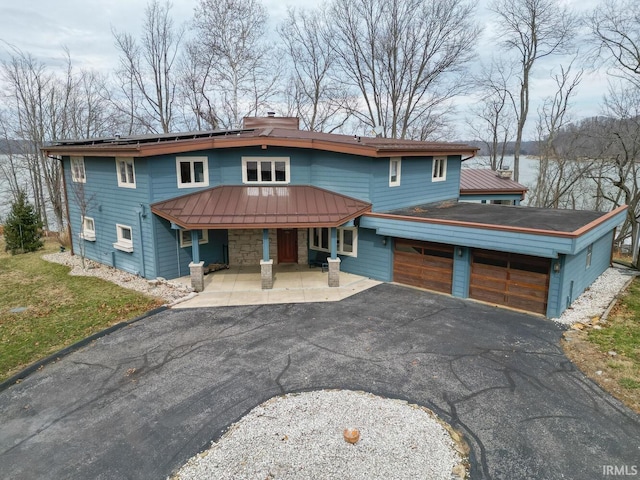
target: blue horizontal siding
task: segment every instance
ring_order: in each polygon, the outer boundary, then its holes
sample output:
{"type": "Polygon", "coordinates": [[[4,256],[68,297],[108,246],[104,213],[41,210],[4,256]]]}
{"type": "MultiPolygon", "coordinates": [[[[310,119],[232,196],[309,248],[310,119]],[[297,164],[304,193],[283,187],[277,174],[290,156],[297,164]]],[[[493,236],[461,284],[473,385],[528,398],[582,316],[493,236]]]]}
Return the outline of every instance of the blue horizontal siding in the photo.
{"type": "Polygon", "coordinates": [[[492,230],[451,225],[434,224],[424,222],[363,216],[360,223],[362,227],[375,229],[377,234],[403,238],[444,243],[463,246],[552,258],[556,258],[559,253],[571,252],[572,240],[569,238],[492,230]]]}
{"type": "Polygon", "coordinates": [[[391,187],[389,183],[389,159],[378,159],[372,166],[372,186],[371,195],[374,211],[388,211],[420,204],[431,203],[457,198],[459,193],[460,165],[460,156],[449,156],[447,162],[447,174],[446,181],[438,182],[432,182],[433,157],[402,157],[401,165],[400,185],[391,187]]]}
{"type": "Polygon", "coordinates": [[[467,298],[469,295],[469,287],[471,268],[471,260],[470,249],[465,247],[456,247],[454,250],[453,277],[452,282],[452,295],[461,298],[467,298]],[[463,254],[458,256],[458,251],[463,254]]]}
{"type": "Polygon", "coordinates": [[[588,246],[574,255],[566,255],[561,264],[561,278],[558,290],[558,298],[553,303],[553,309],[548,309],[548,315],[554,317],[558,316],[576,299],[609,267],[613,234],[613,229],[593,243],[591,264],[588,268],[586,264],[588,246]]]}
{"type": "Polygon", "coordinates": [[[153,273],[153,265],[148,263],[148,259],[154,259],[154,250],[150,227],[150,213],[148,209],[148,162],[144,159],[135,159],[136,189],[118,187],[115,158],[85,157],[86,184],[74,183],[71,178],[68,159],[64,160],[65,177],[67,184],[69,203],[69,211],[75,252],[80,253],[80,242],[83,242],[87,258],[133,273],[148,276],[153,273]],[[112,246],[117,240],[116,224],[122,224],[131,227],[134,245],[134,251],[130,253],[122,252],[112,246]],[[78,238],[82,230],[81,219],[81,196],[87,205],[86,216],[93,218],[95,223],[96,237],[95,243],[78,238]],[[141,217],[142,213],[146,213],[146,218],[141,217]]]}
{"type": "MultiPolygon", "coordinates": [[[[158,276],[170,279],[190,275],[189,265],[193,260],[191,247],[179,247],[179,230],[171,229],[170,223],[163,219],[156,217],[153,223],[155,234],[158,255],[156,260],[158,267],[158,276]]],[[[223,248],[228,244],[227,237],[227,230],[208,230],[209,243],[199,245],[200,260],[206,265],[210,263],[223,263],[223,248]]]]}
{"type": "Polygon", "coordinates": [[[376,235],[375,231],[364,228],[358,228],[358,244],[357,257],[341,256],[341,270],[346,272],[368,277],[382,281],[392,281],[392,252],[391,250],[392,242],[388,241],[383,246],[383,237],[376,235]]]}

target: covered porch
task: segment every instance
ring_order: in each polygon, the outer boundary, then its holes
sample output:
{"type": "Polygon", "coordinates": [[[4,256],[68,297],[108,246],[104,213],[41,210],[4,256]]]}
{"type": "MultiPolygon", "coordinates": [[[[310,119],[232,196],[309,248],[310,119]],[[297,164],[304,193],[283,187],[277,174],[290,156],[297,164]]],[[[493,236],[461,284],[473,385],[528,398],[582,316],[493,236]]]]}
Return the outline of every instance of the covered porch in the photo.
{"type": "MultiPolygon", "coordinates": [[[[256,265],[232,267],[207,274],[204,278],[204,288],[198,295],[184,302],[178,304],[173,308],[188,308],[266,304],[338,301],[377,285],[382,282],[344,272],[341,273],[339,287],[328,287],[328,272],[319,267],[310,267],[306,265],[290,264],[279,264],[274,267],[273,289],[262,289],[262,277],[260,267],[256,265]]],[[[173,281],[189,285],[191,284],[191,276],[185,276],[173,281]]]]}
{"type": "Polygon", "coordinates": [[[307,235],[301,243],[297,230],[326,229],[326,264],[328,271],[326,286],[335,288],[340,286],[340,259],[337,254],[339,246],[338,227],[347,225],[352,226],[354,219],[371,210],[371,204],[323,189],[307,185],[287,186],[242,186],[219,186],[153,204],[150,208],[155,215],[171,222],[171,228],[191,232],[191,245],[190,284],[198,293],[205,290],[205,264],[207,259],[201,258],[199,244],[199,232],[210,230],[227,230],[229,234],[229,252],[233,251],[240,238],[253,238],[250,245],[243,245],[243,249],[248,253],[253,265],[229,263],[231,267],[253,267],[257,270],[262,290],[274,289],[276,269],[291,263],[295,266],[304,263],[303,268],[307,267],[309,244],[307,235]],[[252,232],[259,234],[235,236],[230,232],[252,232]],[[277,238],[272,237],[274,232],[278,233],[277,238]]]}

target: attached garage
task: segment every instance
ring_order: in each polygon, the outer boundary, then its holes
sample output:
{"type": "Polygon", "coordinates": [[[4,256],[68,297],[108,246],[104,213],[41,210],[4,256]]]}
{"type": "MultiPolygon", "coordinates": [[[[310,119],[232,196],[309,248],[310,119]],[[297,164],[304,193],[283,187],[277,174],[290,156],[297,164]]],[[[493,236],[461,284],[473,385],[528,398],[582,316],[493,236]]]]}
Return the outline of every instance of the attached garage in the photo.
{"type": "Polygon", "coordinates": [[[401,239],[395,239],[393,280],[396,282],[445,293],[451,293],[452,289],[453,267],[454,247],[450,245],[401,239]]]}
{"type": "Polygon", "coordinates": [[[546,314],[551,264],[551,260],[547,258],[477,249],[473,249],[471,259],[471,272],[469,290],[469,297],[475,299],[538,313],[546,314]]]}

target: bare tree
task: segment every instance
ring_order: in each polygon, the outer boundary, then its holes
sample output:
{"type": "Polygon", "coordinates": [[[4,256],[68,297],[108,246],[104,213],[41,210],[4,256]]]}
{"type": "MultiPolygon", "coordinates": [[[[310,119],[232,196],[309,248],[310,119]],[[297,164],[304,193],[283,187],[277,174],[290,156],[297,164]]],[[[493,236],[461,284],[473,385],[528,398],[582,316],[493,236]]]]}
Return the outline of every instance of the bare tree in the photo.
{"type": "Polygon", "coordinates": [[[211,50],[203,49],[195,42],[188,42],[185,47],[185,52],[181,62],[181,91],[185,113],[185,123],[189,129],[203,130],[207,129],[217,129],[220,123],[217,111],[218,107],[215,102],[215,98],[209,88],[212,77],[212,71],[214,64],[214,59],[211,50]]]}
{"type": "Polygon", "coordinates": [[[463,68],[470,59],[479,31],[473,21],[473,5],[461,0],[334,0],[331,11],[331,23],[336,44],[335,49],[345,81],[359,94],[358,108],[352,112],[369,130],[380,126],[385,137],[428,139],[442,126],[451,99],[463,90],[463,68]]]}
{"type": "Polygon", "coordinates": [[[637,8],[637,2],[630,0],[612,0],[601,3],[590,16],[590,25],[595,43],[595,59],[615,68],[608,73],[614,76],[623,78],[632,83],[636,88],[640,88],[640,13],[637,8]]]}
{"type": "Polygon", "coordinates": [[[529,112],[531,86],[530,81],[534,67],[539,60],[554,55],[567,53],[571,50],[573,37],[578,21],[577,16],[571,13],[566,6],[561,6],[560,0],[494,0],[490,7],[498,16],[498,26],[504,46],[507,50],[515,52],[520,69],[519,100],[516,105],[517,123],[514,158],[514,178],[518,181],[520,152],[524,130],[529,112]]]}
{"type": "Polygon", "coordinates": [[[545,99],[539,109],[539,118],[537,123],[539,160],[535,184],[530,196],[530,205],[546,208],[590,208],[588,191],[590,190],[585,183],[595,161],[584,156],[579,132],[569,128],[570,118],[569,112],[570,102],[582,78],[583,70],[572,73],[573,63],[567,67],[561,66],[559,73],[552,76],[557,88],[555,94],[545,99]]]}
{"type": "Polygon", "coordinates": [[[475,138],[481,141],[485,146],[489,154],[489,167],[493,170],[497,170],[510,167],[505,162],[508,142],[512,140],[515,133],[515,122],[514,99],[510,89],[510,83],[513,71],[509,66],[500,61],[493,60],[489,67],[483,68],[481,72],[475,76],[474,81],[479,89],[480,98],[478,103],[470,108],[473,118],[468,123],[475,138]]]}
{"type": "Polygon", "coordinates": [[[60,112],[56,107],[64,102],[67,95],[67,82],[58,83],[54,75],[47,71],[45,65],[38,61],[34,57],[12,47],[8,59],[2,63],[2,75],[6,83],[12,104],[11,108],[14,116],[12,137],[23,141],[21,156],[23,161],[28,167],[35,207],[46,228],[49,228],[47,210],[48,200],[57,221],[58,227],[62,227],[63,217],[63,202],[60,190],[61,171],[57,162],[52,162],[43,155],[40,149],[48,141],[59,138],[62,132],[58,131],[58,127],[62,127],[64,122],[59,118],[60,112]]]}
{"type": "Polygon", "coordinates": [[[194,23],[197,36],[191,53],[200,52],[197,62],[190,61],[191,66],[198,66],[200,72],[205,75],[206,83],[195,85],[190,90],[200,97],[195,103],[196,107],[208,106],[202,110],[208,118],[227,128],[238,128],[244,116],[256,115],[258,111],[267,105],[277,92],[276,86],[279,70],[279,63],[271,55],[272,48],[268,47],[264,40],[267,17],[266,8],[256,0],[200,0],[195,12],[194,23]]]}
{"type": "Polygon", "coordinates": [[[292,71],[288,87],[284,90],[292,112],[288,113],[299,117],[306,130],[331,132],[340,129],[350,117],[350,112],[353,108],[348,90],[338,77],[334,40],[331,34],[326,6],[310,11],[289,9],[287,17],[278,29],[281,39],[285,46],[285,51],[292,64],[292,71]]]}
{"type": "Polygon", "coordinates": [[[130,114],[133,121],[141,122],[147,129],[154,132],[159,131],[167,133],[173,128],[174,118],[174,105],[177,93],[176,62],[184,32],[184,28],[175,28],[170,13],[172,6],[168,1],[162,4],[157,0],[152,0],[145,9],[145,19],[142,36],[139,44],[131,34],[113,31],[117,47],[120,52],[120,60],[121,88],[127,100],[124,106],[120,106],[121,111],[130,114]],[[139,95],[141,101],[136,101],[139,95]]]}
{"type": "Polygon", "coordinates": [[[633,251],[637,253],[639,244],[638,231],[640,209],[640,90],[634,87],[628,88],[612,86],[607,94],[605,106],[607,117],[600,122],[598,141],[600,148],[598,156],[603,164],[597,175],[592,177],[597,184],[600,195],[616,207],[624,204],[628,206],[627,216],[625,222],[618,232],[618,242],[622,241],[629,236],[632,240],[633,251]]]}
{"type": "MultiPolygon", "coordinates": [[[[81,216],[81,223],[80,230],[78,233],[79,242],[78,243],[82,269],[86,269],[85,260],[85,253],[86,249],[85,240],[91,241],[95,241],[95,237],[87,238],[85,232],[85,223],[91,221],[88,217],[89,212],[96,207],[97,203],[95,194],[89,195],[85,189],[85,183],[81,182],[73,182],[70,187],[71,192],[74,200],[75,205],[78,209],[81,216]]],[[[95,224],[91,230],[95,231],[95,224]]],[[[69,226],[72,224],[69,218],[69,226]]]]}

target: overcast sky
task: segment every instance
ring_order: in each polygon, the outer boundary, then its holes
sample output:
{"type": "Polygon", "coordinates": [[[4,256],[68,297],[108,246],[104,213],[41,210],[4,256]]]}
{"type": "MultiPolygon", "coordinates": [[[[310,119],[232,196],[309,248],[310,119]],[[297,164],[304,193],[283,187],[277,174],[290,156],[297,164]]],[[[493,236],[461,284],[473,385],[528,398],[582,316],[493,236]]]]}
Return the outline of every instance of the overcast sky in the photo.
{"type": "MultiPolygon", "coordinates": [[[[115,68],[118,60],[111,29],[132,33],[136,36],[142,24],[147,0],[0,0],[0,59],[6,58],[7,44],[15,46],[24,52],[30,53],[46,64],[62,63],[64,57],[63,46],[68,48],[75,66],[110,72],[115,68]]],[[[599,104],[606,89],[606,76],[598,72],[587,72],[574,102],[574,118],[582,118],[600,113],[599,104]]],[[[476,20],[485,28],[478,50],[479,58],[488,58],[495,41],[495,30],[490,27],[491,14],[486,8],[487,0],[479,0],[476,20]]],[[[311,7],[320,4],[321,0],[261,0],[270,13],[270,28],[274,29],[286,12],[287,5],[311,7]]],[[[534,102],[553,92],[553,84],[550,79],[551,68],[555,65],[547,64],[537,70],[534,82],[535,91],[532,96],[534,102]]],[[[176,25],[191,21],[197,0],[173,0],[173,15],[176,25]]],[[[594,7],[600,0],[561,0],[565,3],[584,12],[594,7]]],[[[533,104],[529,124],[534,125],[537,107],[533,104]]],[[[470,99],[460,99],[459,104],[463,112],[470,99]]]]}

